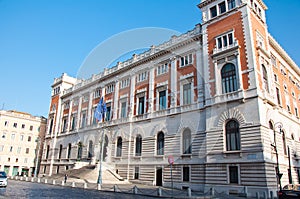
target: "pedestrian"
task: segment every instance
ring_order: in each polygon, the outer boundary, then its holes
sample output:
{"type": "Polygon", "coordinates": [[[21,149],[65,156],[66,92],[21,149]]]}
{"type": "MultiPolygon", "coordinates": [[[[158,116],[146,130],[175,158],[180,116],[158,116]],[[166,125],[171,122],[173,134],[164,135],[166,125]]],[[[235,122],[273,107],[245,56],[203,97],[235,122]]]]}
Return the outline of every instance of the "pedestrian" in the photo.
{"type": "Polygon", "coordinates": [[[66,184],[68,176],[66,173],[64,177],[64,181],[66,184]]]}

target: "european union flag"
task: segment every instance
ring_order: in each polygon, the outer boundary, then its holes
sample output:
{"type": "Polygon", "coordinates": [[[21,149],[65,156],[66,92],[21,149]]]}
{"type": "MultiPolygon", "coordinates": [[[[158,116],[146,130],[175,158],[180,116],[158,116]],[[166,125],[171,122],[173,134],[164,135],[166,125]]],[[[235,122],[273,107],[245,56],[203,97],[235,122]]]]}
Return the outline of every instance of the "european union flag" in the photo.
{"type": "Polygon", "coordinates": [[[103,119],[107,110],[105,101],[104,100],[102,96],[98,104],[96,109],[95,110],[94,114],[95,118],[99,121],[102,121],[102,117],[103,119]]]}

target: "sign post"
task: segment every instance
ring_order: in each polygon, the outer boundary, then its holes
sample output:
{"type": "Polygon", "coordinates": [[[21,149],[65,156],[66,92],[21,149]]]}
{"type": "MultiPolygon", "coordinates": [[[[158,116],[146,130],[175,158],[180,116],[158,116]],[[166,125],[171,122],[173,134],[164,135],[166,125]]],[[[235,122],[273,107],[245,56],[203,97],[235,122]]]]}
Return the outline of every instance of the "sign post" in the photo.
{"type": "Polygon", "coordinates": [[[170,165],[171,180],[172,195],[172,199],[173,197],[173,185],[172,170],[172,166],[174,163],[174,158],[171,154],[169,157],[168,155],[168,162],[170,165]]]}

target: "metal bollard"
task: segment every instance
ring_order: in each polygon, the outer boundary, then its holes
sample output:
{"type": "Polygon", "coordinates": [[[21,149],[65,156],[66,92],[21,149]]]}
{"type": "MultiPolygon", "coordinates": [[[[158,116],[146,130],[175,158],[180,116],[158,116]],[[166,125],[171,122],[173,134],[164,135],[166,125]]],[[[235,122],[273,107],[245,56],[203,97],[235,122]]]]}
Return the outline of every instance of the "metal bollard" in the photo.
{"type": "Polygon", "coordinates": [[[34,182],[34,178],[31,178],[31,182],[34,182]]]}
{"type": "Polygon", "coordinates": [[[72,182],[72,187],[75,187],[75,182],[72,182]]]}
{"type": "Polygon", "coordinates": [[[63,180],[62,182],[62,186],[66,185],[65,184],[63,180]]]}
{"type": "Polygon", "coordinates": [[[97,190],[101,190],[101,184],[97,184],[97,190]]]}
{"type": "Polygon", "coordinates": [[[159,186],[158,191],[158,196],[162,196],[162,190],[159,186]]]}
{"type": "Polygon", "coordinates": [[[273,191],[270,191],[270,198],[273,199],[274,199],[273,191]]]}
{"type": "Polygon", "coordinates": [[[214,196],[215,196],[215,190],[213,186],[211,189],[211,195],[214,196]]]}
{"type": "Polygon", "coordinates": [[[54,179],[53,181],[53,185],[55,185],[56,181],[54,179]]]}
{"type": "Polygon", "coordinates": [[[115,185],[113,186],[114,192],[117,192],[117,186],[115,185]]]}
{"type": "Polygon", "coordinates": [[[45,179],[44,183],[47,184],[47,179],[45,179]]]}
{"type": "Polygon", "coordinates": [[[84,189],[87,189],[87,183],[84,183],[84,189]]]}
{"type": "Polygon", "coordinates": [[[25,180],[28,181],[28,177],[26,177],[25,180]]]}
{"type": "Polygon", "coordinates": [[[191,189],[190,187],[187,188],[188,196],[189,197],[191,197],[192,196],[191,189]]]}
{"type": "Polygon", "coordinates": [[[136,184],[133,188],[133,192],[134,194],[138,194],[138,190],[136,184]]]}
{"type": "Polygon", "coordinates": [[[39,179],[38,177],[37,182],[40,183],[40,178],[39,179]]]}

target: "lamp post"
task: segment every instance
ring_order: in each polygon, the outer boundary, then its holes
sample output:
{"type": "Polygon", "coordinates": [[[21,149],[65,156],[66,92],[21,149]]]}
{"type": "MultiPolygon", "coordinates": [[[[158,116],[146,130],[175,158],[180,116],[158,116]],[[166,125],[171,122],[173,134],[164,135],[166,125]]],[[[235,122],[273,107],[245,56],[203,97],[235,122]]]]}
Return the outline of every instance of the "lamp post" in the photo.
{"type": "Polygon", "coordinates": [[[278,181],[277,179],[277,184],[279,180],[279,185],[280,191],[282,190],[281,179],[281,178],[283,174],[281,173],[280,172],[279,164],[278,153],[276,139],[276,130],[277,126],[279,129],[279,133],[283,132],[282,131],[282,128],[283,124],[280,122],[276,122],[273,127],[274,139],[274,144],[272,144],[270,145],[274,148],[276,156],[276,167],[277,165],[276,174],[278,181]]]}
{"type": "Polygon", "coordinates": [[[39,158],[40,144],[40,137],[37,137],[36,141],[38,146],[37,148],[36,157],[35,167],[34,176],[36,179],[37,175],[38,166],[39,158]]]}
{"type": "Polygon", "coordinates": [[[98,189],[100,189],[102,184],[102,163],[103,159],[102,161],[103,157],[102,155],[103,151],[103,149],[104,139],[103,141],[104,137],[104,131],[103,129],[101,139],[99,145],[100,143],[100,156],[99,154],[100,158],[100,161],[99,170],[97,183],[98,185],[98,189]]]}

